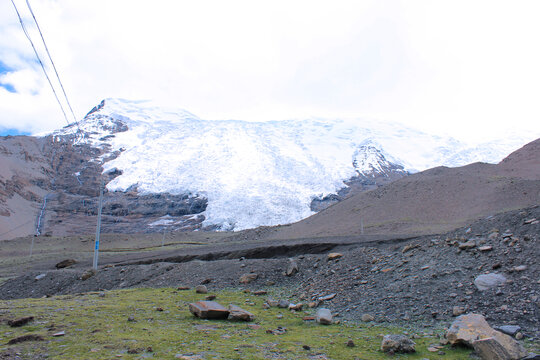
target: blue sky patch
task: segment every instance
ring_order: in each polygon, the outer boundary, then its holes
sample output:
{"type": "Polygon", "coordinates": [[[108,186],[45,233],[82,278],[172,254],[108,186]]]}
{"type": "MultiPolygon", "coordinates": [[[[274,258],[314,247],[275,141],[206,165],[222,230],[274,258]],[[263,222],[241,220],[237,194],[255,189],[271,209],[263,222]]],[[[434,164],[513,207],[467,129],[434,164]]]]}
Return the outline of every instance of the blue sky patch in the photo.
{"type": "Polygon", "coordinates": [[[1,128],[0,126],[0,136],[5,136],[10,135],[14,136],[15,135],[30,135],[30,133],[29,132],[21,131],[17,129],[7,128],[1,128]]]}
{"type": "MultiPolygon", "coordinates": [[[[14,70],[10,68],[0,61],[0,75],[11,71],[14,70]]],[[[10,84],[8,84],[0,83],[0,87],[2,87],[6,89],[8,91],[14,93],[16,92],[15,88],[10,84]]]]}

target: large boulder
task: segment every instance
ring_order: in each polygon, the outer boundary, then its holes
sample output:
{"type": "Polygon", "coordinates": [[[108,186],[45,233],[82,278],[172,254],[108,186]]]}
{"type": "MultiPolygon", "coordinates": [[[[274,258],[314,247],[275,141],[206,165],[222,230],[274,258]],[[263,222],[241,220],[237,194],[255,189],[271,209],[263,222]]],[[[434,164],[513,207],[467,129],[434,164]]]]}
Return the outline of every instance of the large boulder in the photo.
{"type": "Polygon", "coordinates": [[[415,342],[410,339],[406,336],[402,335],[391,334],[384,336],[381,345],[381,351],[389,353],[410,353],[415,352],[415,342]]]}
{"type": "Polygon", "coordinates": [[[449,342],[453,345],[460,344],[474,348],[482,359],[495,359],[516,360],[527,356],[527,351],[515,340],[511,337],[491,328],[483,316],[479,314],[466,314],[458,317],[452,324],[446,335],[449,342]],[[497,358],[493,354],[499,354],[497,358]]]}
{"type": "Polygon", "coordinates": [[[229,315],[229,310],[220,304],[216,302],[212,301],[197,301],[199,302],[189,304],[189,309],[191,313],[200,318],[205,319],[226,319],[229,315]]]}

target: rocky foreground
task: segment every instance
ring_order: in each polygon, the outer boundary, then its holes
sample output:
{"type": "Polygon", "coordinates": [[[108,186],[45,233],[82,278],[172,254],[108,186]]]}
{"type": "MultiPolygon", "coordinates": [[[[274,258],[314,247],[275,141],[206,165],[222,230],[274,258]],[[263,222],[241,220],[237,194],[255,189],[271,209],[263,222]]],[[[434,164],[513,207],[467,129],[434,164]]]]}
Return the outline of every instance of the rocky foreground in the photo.
{"type": "MultiPolygon", "coordinates": [[[[359,320],[368,318],[380,323],[412,323],[428,326],[442,322],[449,323],[457,316],[467,313],[480,313],[494,326],[512,325],[519,327],[519,336],[538,340],[540,333],[540,296],[539,265],[540,207],[533,207],[491,216],[450,233],[434,236],[375,241],[370,242],[284,248],[282,252],[275,251],[264,253],[264,248],[236,252],[208,253],[203,256],[177,256],[104,265],[96,274],[76,266],[58,270],[46,269],[9,280],[0,286],[0,298],[4,299],[46,296],[109,289],[137,287],[194,286],[204,284],[211,290],[229,288],[253,290],[278,289],[286,301],[330,309],[338,318],[359,320]]],[[[248,245],[224,244],[224,249],[248,245]]]]}

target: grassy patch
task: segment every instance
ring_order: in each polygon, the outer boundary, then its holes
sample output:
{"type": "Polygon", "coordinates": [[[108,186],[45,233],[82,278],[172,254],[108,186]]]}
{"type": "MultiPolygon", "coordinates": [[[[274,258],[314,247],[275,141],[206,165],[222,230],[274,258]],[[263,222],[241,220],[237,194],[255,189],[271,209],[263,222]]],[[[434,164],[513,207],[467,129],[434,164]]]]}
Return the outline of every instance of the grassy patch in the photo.
{"type": "MultiPolygon", "coordinates": [[[[382,334],[403,333],[404,329],[383,327],[350,322],[326,326],[303,320],[306,312],[293,313],[283,309],[273,308],[266,310],[261,307],[264,298],[236,291],[221,291],[216,293],[218,302],[226,306],[232,302],[257,315],[254,323],[203,320],[193,317],[188,310],[188,303],[204,299],[205,295],[195,294],[193,290],[181,291],[167,288],[162,289],[134,289],[105,292],[105,296],[95,293],[47,298],[0,301],[0,318],[14,318],[32,315],[36,317],[32,323],[20,328],[9,328],[4,320],[0,325],[0,354],[16,351],[30,358],[44,353],[55,359],[109,359],[113,358],[132,359],[173,359],[178,355],[186,355],[202,359],[381,359],[391,358],[379,351],[382,334]],[[45,342],[29,342],[6,346],[10,339],[27,334],[36,334],[45,337],[45,342]],[[266,332],[280,327],[286,328],[286,332],[279,335],[266,332]],[[350,338],[357,346],[348,348],[345,344],[350,338]],[[65,336],[52,337],[60,331],[65,331],[65,336]],[[127,321],[130,316],[136,321],[127,321]]],[[[440,349],[445,355],[427,351],[428,345],[440,343],[437,334],[408,331],[409,335],[416,334],[417,353],[409,355],[395,355],[392,359],[463,359],[468,357],[469,351],[464,349],[453,349],[447,346],[440,349]]]]}

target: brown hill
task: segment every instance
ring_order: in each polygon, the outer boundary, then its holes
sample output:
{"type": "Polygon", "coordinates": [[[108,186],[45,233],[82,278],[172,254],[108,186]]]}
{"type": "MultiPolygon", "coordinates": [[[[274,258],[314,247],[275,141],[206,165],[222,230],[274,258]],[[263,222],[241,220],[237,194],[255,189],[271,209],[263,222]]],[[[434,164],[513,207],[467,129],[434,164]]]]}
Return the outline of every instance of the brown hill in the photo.
{"type": "Polygon", "coordinates": [[[383,187],[353,196],[297,223],[260,232],[258,237],[262,239],[283,239],[292,238],[358,235],[362,233],[362,226],[365,234],[411,233],[420,234],[438,233],[451,230],[468,222],[504,211],[532,206],[540,203],[540,138],[511,154],[497,165],[478,163],[456,168],[437,167],[403,178],[383,187]]]}

